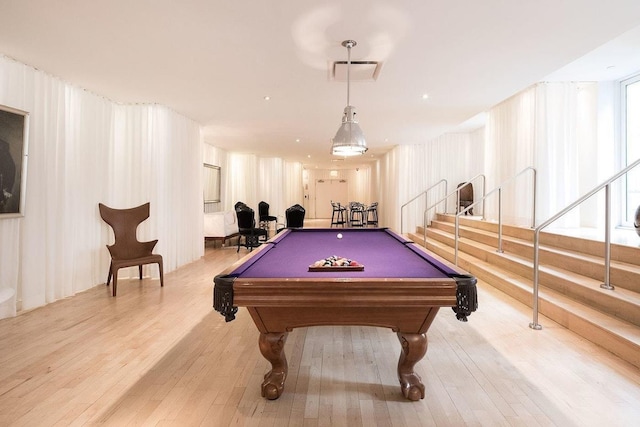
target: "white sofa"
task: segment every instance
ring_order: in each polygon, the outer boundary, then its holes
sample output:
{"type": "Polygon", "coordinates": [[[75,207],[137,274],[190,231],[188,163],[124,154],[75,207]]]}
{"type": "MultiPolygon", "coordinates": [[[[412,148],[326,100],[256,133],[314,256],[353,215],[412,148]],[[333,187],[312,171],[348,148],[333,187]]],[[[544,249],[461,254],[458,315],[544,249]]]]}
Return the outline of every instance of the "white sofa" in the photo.
{"type": "Polygon", "coordinates": [[[226,243],[226,239],[238,236],[238,227],[235,212],[231,211],[222,211],[224,212],[204,213],[204,234],[205,240],[211,239],[212,240],[221,240],[223,247],[226,243]]]}

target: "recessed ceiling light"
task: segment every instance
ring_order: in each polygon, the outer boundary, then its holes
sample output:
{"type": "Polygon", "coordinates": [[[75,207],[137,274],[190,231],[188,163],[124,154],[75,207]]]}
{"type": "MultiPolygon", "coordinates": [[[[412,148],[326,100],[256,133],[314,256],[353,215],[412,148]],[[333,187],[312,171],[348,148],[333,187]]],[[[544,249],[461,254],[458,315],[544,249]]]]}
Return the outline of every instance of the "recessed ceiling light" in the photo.
{"type": "Polygon", "coordinates": [[[266,101],[269,101],[271,99],[270,96],[264,96],[264,98],[262,98],[266,101]]]}
{"type": "Polygon", "coordinates": [[[422,95],[422,99],[425,100],[429,98],[429,95],[426,93],[425,93],[422,95]]]}
{"type": "Polygon", "coordinates": [[[299,143],[301,141],[298,137],[295,141],[295,142],[299,143]]]}
{"type": "Polygon", "coordinates": [[[306,156],[309,158],[311,158],[311,155],[306,156]]]}

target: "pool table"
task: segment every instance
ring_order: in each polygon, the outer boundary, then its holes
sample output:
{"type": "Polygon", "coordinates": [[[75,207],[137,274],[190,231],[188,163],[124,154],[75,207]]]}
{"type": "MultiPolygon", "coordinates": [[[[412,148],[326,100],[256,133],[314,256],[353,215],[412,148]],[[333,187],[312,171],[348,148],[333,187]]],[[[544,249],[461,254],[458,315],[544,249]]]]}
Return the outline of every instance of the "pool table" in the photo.
{"type": "Polygon", "coordinates": [[[397,333],[402,348],[397,369],[402,393],[410,401],[424,398],[424,386],[419,375],[413,371],[415,364],[423,358],[427,349],[427,332],[440,307],[452,307],[458,319],[464,321],[477,307],[476,279],[425,250],[404,237],[386,228],[366,229],[310,229],[286,229],[214,278],[214,308],[229,321],[233,320],[239,307],[246,307],[259,331],[259,350],[273,367],[265,376],[262,386],[262,397],[277,399],[283,391],[287,372],[287,364],[284,348],[288,332],[295,328],[322,325],[364,325],[390,328],[397,333]],[[356,266],[342,267],[311,268],[316,261],[326,259],[334,255],[351,259],[356,266]]]}

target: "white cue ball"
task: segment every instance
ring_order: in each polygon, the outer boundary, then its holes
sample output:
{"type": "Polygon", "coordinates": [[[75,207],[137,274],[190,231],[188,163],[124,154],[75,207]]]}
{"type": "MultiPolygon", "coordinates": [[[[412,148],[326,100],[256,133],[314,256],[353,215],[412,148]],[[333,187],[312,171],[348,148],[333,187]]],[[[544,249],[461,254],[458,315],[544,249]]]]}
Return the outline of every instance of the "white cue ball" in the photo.
{"type": "Polygon", "coordinates": [[[337,236],[338,239],[342,239],[343,235],[340,233],[338,233],[337,236]]]}

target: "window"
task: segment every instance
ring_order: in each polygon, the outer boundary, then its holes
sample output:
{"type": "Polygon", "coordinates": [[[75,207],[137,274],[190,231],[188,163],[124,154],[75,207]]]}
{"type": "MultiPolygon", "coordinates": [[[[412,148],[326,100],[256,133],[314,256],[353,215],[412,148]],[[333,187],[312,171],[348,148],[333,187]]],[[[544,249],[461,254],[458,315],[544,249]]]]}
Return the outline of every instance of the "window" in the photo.
{"type": "MultiPolygon", "coordinates": [[[[622,118],[623,156],[624,154],[623,164],[627,166],[640,158],[640,74],[621,82],[622,96],[622,118]]],[[[624,214],[623,221],[623,226],[632,226],[634,220],[635,212],[640,203],[640,170],[637,166],[626,175],[626,193],[624,214]]]]}

